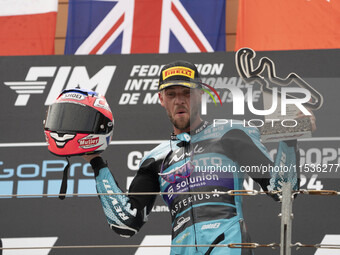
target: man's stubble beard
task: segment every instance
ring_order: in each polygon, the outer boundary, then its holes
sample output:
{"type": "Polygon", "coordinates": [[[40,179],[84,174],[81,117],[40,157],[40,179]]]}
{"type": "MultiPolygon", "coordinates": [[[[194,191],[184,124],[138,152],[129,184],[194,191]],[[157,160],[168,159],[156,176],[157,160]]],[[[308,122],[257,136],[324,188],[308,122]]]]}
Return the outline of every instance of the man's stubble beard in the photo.
{"type": "Polygon", "coordinates": [[[189,128],[190,130],[190,126],[198,117],[198,107],[194,107],[196,108],[190,109],[190,115],[189,119],[184,122],[176,120],[173,118],[169,111],[167,111],[168,116],[172,124],[178,129],[182,131],[187,129],[189,128]]]}

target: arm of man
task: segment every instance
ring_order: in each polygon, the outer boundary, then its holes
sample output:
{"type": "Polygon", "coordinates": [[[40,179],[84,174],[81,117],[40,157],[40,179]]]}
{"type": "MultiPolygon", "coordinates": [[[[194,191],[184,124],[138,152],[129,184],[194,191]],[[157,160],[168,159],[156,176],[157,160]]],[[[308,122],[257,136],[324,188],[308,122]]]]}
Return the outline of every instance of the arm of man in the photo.
{"type": "MultiPolygon", "coordinates": [[[[130,237],[138,232],[147,219],[147,216],[150,212],[157,196],[145,195],[117,195],[114,193],[124,193],[122,192],[110,171],[106,162],[98,155],[84,156],[87,161],[89,161],[95,173],[96,183],[96,189],[99,194],[103,193],[109,195],[100,195],[100,200],[109,225],[115,232],[124,237],[130,237]]],[[[151,166],[151,160],[146,160],[142,164],[130,186],[129,192],[158,192],[159,188],[157,176],[154,175],[151,166]]]]}
{"type": "MultiPolygon", "coordinates": [[[[296,140],[281,142],[279,144],[276,156],[275,161],[273,162],[265,146],[261,143],[259,130],[256,128],[251,128],[250,127],[243,129],[234,129],[225,134],[223,138],[225,142],[225,150],[231,150],[232,159],[240,164],[250,177],[260,184],[261,188],[265,191],[272,190],[281,190],[283,181],[288,181],[291,183],[294,190],[299,189],[299,180],[296,165],[298,165],[299,159],[299,154],[296,140]],[[279,172],[280,169],[289,170],[289,172],[279,172]]],[[[278,200],[278,196],[273,196],[274,200],[278,200]]]]}

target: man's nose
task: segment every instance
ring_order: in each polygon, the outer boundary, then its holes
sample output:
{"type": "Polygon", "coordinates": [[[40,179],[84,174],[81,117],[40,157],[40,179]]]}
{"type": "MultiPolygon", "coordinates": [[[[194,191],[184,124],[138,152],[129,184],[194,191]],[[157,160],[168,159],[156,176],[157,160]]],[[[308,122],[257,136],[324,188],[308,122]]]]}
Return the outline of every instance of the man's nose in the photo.
{"type": "Polygon", "coordinates": [[[184,104],[185,102],[185,97],[182,95],[177,95],[175,99],[175,103],[178,104],[184,104]]]}
{"type": "Polygon", "coordinates": [[[176,94],[175,101],[175,103],[180,104],[186,103],[185,102],[185,96],[184,95],[180,93],[181,94],[176,94]]]}

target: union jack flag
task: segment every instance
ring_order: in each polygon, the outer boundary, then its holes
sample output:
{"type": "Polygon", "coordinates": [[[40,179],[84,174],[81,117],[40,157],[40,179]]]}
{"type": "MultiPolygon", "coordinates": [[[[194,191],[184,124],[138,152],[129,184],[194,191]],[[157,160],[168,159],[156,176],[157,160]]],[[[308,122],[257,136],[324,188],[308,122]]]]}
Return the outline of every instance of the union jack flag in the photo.
{"type": "Polygon", "coordinates": [[[184,52],[202,52],[225,51],[225,0],[69,0],[69,12],[65,54],[104,54],[121,53],[125,54],[134,53],[161,53],[184,52]]]}

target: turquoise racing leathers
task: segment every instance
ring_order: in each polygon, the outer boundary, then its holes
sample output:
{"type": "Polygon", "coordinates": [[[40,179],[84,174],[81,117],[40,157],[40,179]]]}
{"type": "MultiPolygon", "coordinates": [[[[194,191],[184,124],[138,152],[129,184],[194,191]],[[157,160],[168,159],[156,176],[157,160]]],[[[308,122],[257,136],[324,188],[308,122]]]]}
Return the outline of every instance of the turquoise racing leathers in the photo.
{"type": "MultiPolygon", "coordinates": [[[[177,135],[172,135],[170,140],[162,143],[151,151],[142,161],[139,169],[129,188],[129,192],[168,192],[162,196],[169,208],[172,219],[172,245],[198,245],[223,244],[249,242],[243,221],[241,196],[234,196],[218,193],[233,190],[242,190],[245,174],[249,175],[260,185],[263,190],[279,190],[281,182],[286,178],[276,170],[284,168],[294,173],[288,177],[295,190],[298,188],[298,181],[294,172],[296,162],[298,158],[297,153],[296,142],[280,142],[274,164],[261,140],[258,128],[244,127],[240,124],[227,124],[214,126],[205,121],[194,131],[177,135]],[[196,194],[171,194],[177,192],[199,192],[196,194]]],[[[144,223],[153,206],[156,195],[131,195],[127,196],[112,194],[122,192],[115,181],[107,166],[101,158],[97,157],[91,161],[96,177],[96,184],[98,193],[108,193],[113,195],[99,196],[110,227],[122,236],[129,237],[137,233],[144,223]]],[[[171,254],[188,254],[237,255],[252,254],[252,250],[224,247],[172,247],[171,254]]]]}

